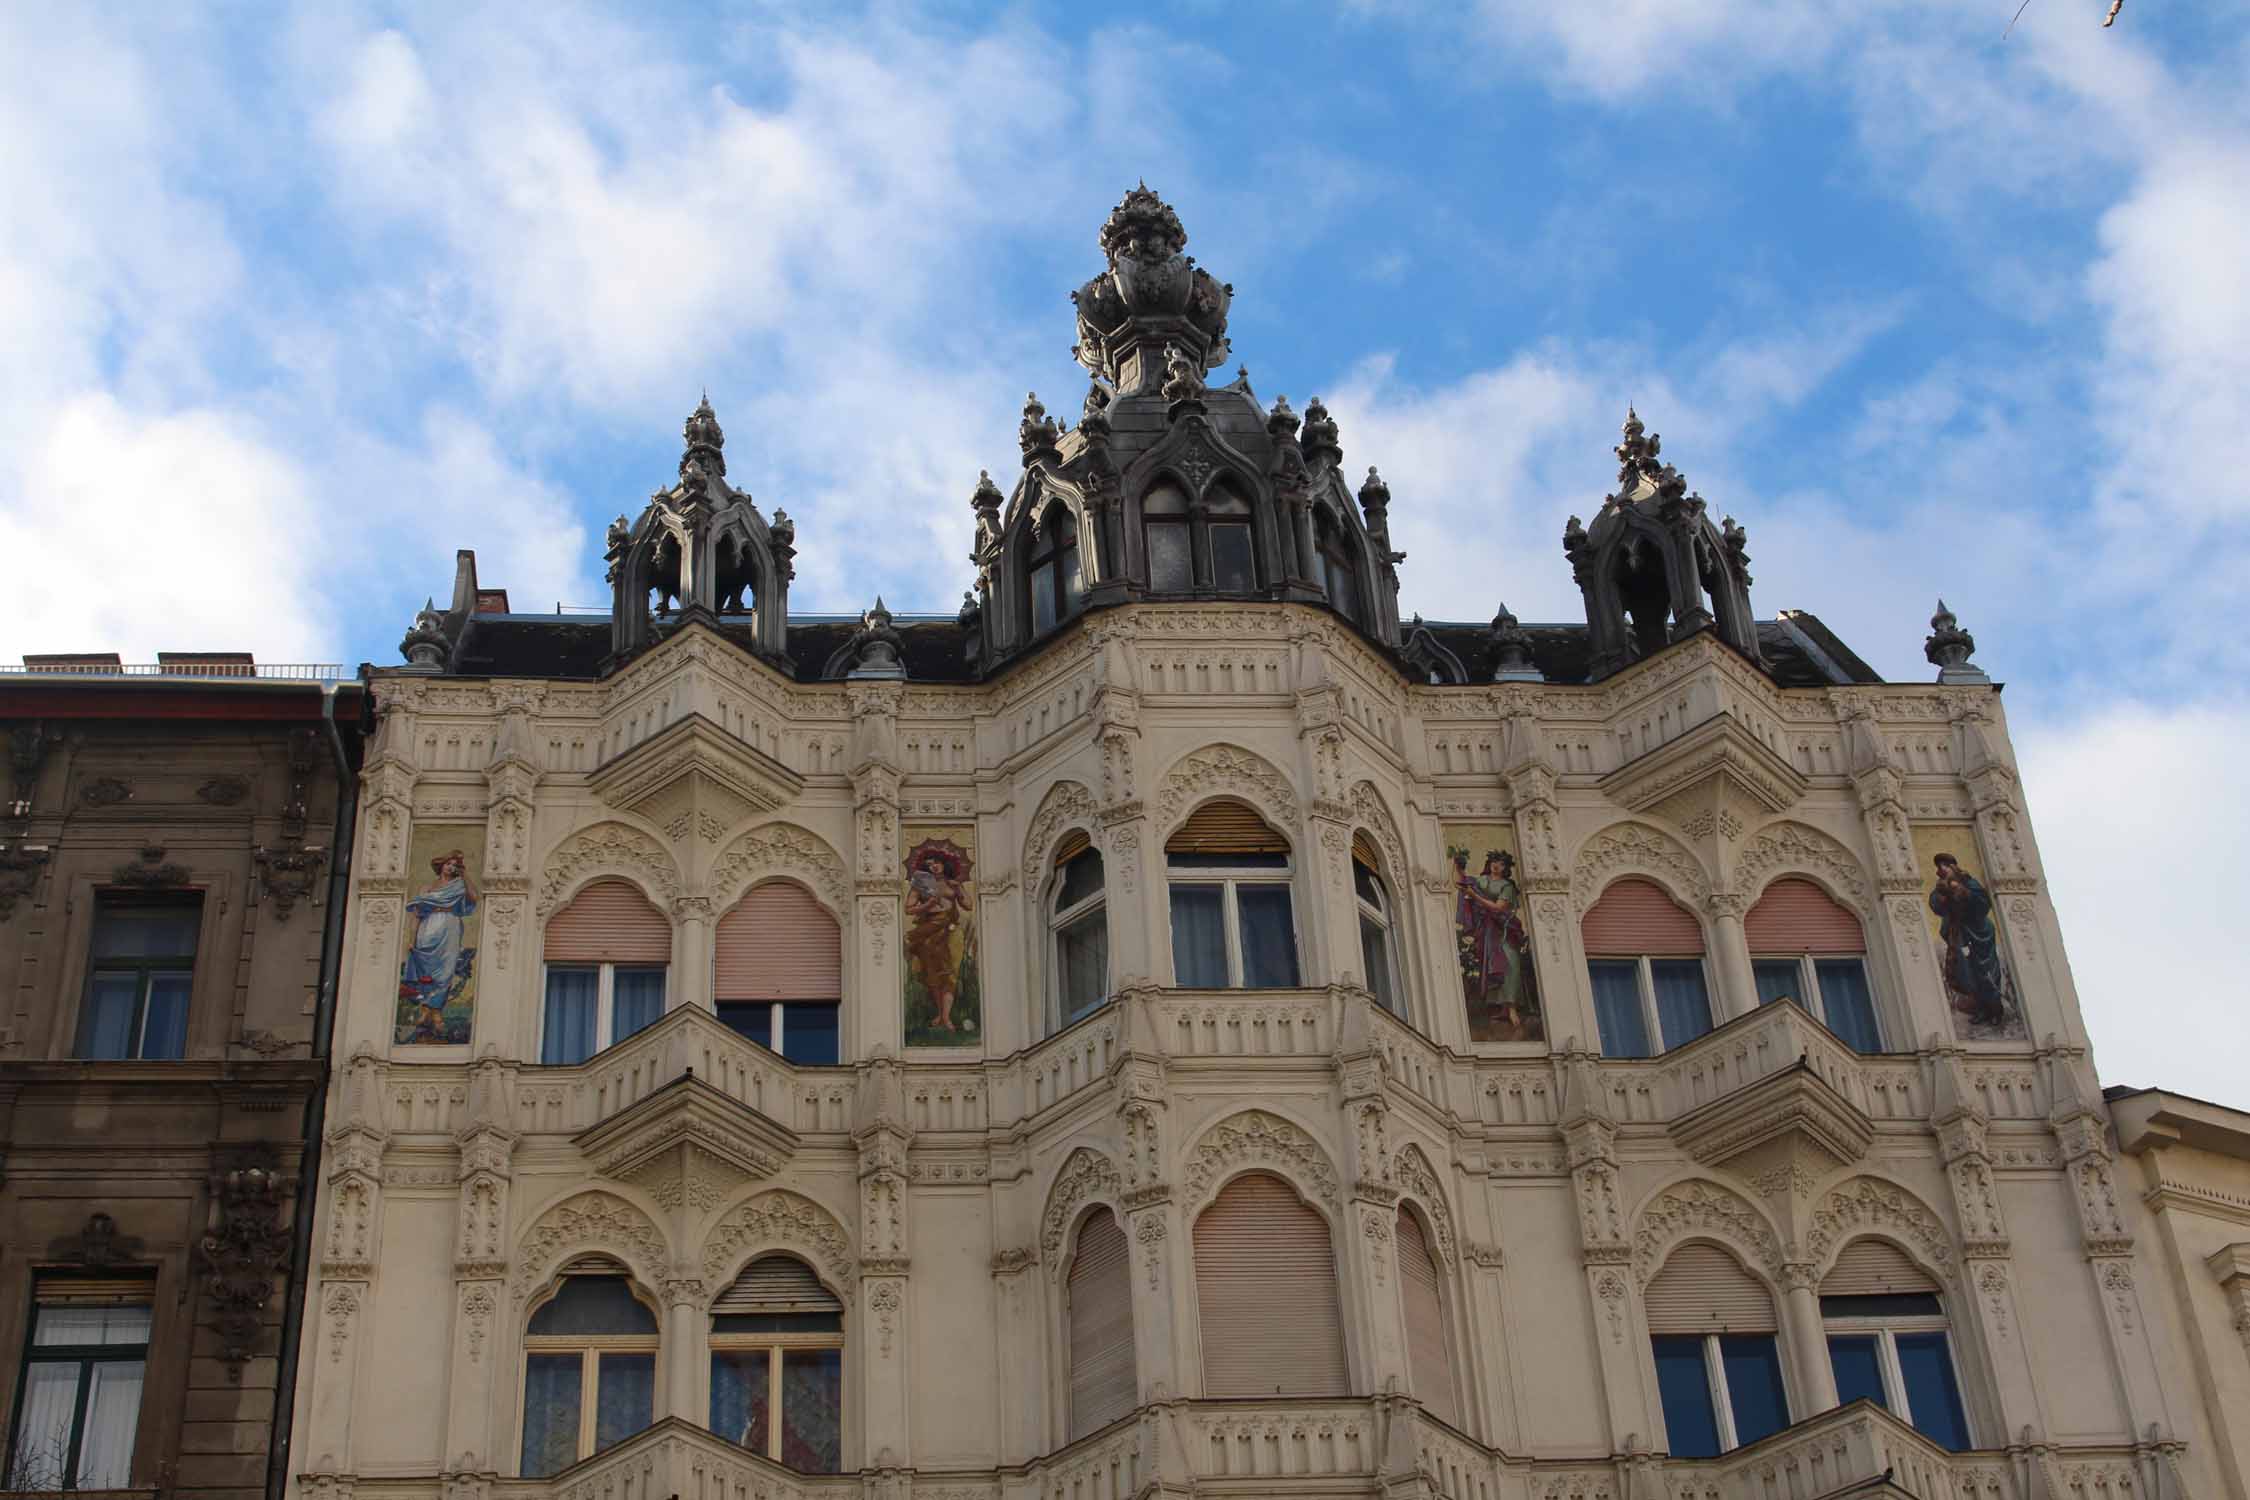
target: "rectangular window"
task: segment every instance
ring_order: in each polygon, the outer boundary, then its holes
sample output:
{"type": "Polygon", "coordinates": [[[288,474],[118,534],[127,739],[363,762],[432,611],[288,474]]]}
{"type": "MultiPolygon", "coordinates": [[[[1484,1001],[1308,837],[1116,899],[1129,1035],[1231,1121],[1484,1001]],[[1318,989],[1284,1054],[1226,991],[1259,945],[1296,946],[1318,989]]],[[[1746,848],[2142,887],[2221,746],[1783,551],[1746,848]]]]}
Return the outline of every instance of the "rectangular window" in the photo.
{"type": "Polygon", "coordinates": [[[1392,979],[1387,931],[1381,924],[1363,914],[1360,919],[1360,929],[1363,964],[1370,989],[1384,1009],[1397,1013],[1399,1009],[1392,979]]]}
{"type": "Polygon", "coordinates": [[[1212,553],[1214,586],[1217,591],[1243,593],[1252,591],[1256,585],[1251,529],[1246,523],[1213,523],[1208,527],[1212,553]]]}
{"type": "Polygon", "coordinates": [[[1228,982],[1223,886],[1175,883],[1170,887],[1173,952],[1176,984],[1186,988],[1225,988],[1228,982]]]}
{"type": "Polygon", "coordinates": [[[1864,964],[1859,957],[1800,958],[1754,958],[1754,978],[1761,1006],[1787,998],[1820,1020],[1846,1045],[1863,1054],[1880,1053],[1882,1045],[1864,964]]]}
{"type": "Polygon", "coordinates": [[[549,1065],[573,1065],[581,1062],[661,1018],[665,1007],[666,969],[654,966],[601,965],[547,965],[540,1062],[549,1065]]]}
{"type": "Polygon", "coordinates": [[[1661,1033],[1666,1050],[1679,1047],[1712,1029],[1712,1017],[1701,959],[1652,959],[1647,961],[1661,1033]]]}
{"type": "Polygon", "coordinates": [[[1888,1404],[1882,1380],[1878,1338],[1872,1334],[1851,1336],[1830,1335],[1828,1345],[1840,1405],[1864,1398],[1887,1408],[1888,1404]]]}
{"type": "Polygon", "coordinates": [[[6,1487],[19,1490],[118,1489],[129,1487],[152,1320],[152,1302],[146,1282],[41,1277],[35,1284],[32,1328],[26,1349],[17,1416],[10,1443],[6,1487]]]}
{"type": "MultiPolygon", "coordinates": [[[[1170,887],[1175,983],[1185,988],[1293,988],[1300,983],[1290,890],[1286,882],[1227,879],[1212,883],[1173,882],[1170,887]]],[[[1173,856],[1174,864],[1197,863],[1197,856],[1173,856]]],[[[1233,856],[1218,856],[1228,864],[1240,862],[1233,856]]]]}
{"type": "Polygon", "coordinates": [[[1660,1040],[1665,1051],[1678,1047],[1712,1030],[1712,1017],[1703,961],[1699,958],[1590,958],[1588,965],[1605,1056],[1642,1057],[1653,1055],[1651,1039],[1660,1040]]]}
{"type": "Polygon", "coordinates": [[[1649,1034],[1642,1010],[1638,960],[1596,959],[1588,961],[1603,1054],[1610,1057],[1643,1058],[1650,1056],[1649,1034]]]}
{"type": "Polygon", "coordinates": [[[1243,988],[1292,988],[1299,980],[1289,886],[1270,883],[1245,883],[1232,886],[1238,908],[1243,988]]]}
{"type": "Polygon", "coordinates": [[[1185,592],[1193,588],[1189,529],[1185,521],[1159,522],[1152,521],[1146,526],[1151,588],[1163,592],[1185,592]]]}
{"type": "Polygon", "coordinates": [[[1030,576],[1030,585],[1034,632],[1043,634],[1054,627],[1058,619],[1055,569],[1049,564],[1033,569],[1030,576]]]}
{"type": "Polygon", "coordinates": [[[1685,1458],[1712,1458],[1722,1451],[1716,1407],[1713,1401],[1703,1335],[1654,1336],[1652,1342],[1670,1455],[1685,1458]]]}
{"type": "Polygon", "coordinates": [[[1789,1425],[1788,1404],[1775,1335],[1769,1333],[1656,1335],[1651,1340],[1670,1453],[1675,1457],[1708,1458],[1772,1435],[1789,1425]]]}
{"type": "Polygon", "coordinates": [[[1821,1309],[1840,1403],[1866,1397],[1887,1408],[1935,1442],[1952,1451],[1966,1451],[1972,1443],[1941,1305],[1929,1294],[1868,1294],[1821,1297],[1821,1309]]]}
{"type": "Polygon", "coordinates": [[[201,897],[152,899],[105,893],[98,895],[90,944],[87,992],[79,1026],[76,1055],[90,1059],[177,1059],[185,1056],[189,1008],[201,915],[201,897]]]}
{"type": "Polygon", "coordinates": [[[831,1001],[721,1001],[716,1006],[717,1019],[745,1038],[802,1066],[836,1066],[840,1060],[840,1007],[831,1001]]]}
{"type": "Polygon", "coordinates": [[[1107,933],[1106,910],[1097,908],[1059,928],[1056,935],[1062,1020],[1066,1025],[1100,1007],[1107,999],[1107,933]]]}

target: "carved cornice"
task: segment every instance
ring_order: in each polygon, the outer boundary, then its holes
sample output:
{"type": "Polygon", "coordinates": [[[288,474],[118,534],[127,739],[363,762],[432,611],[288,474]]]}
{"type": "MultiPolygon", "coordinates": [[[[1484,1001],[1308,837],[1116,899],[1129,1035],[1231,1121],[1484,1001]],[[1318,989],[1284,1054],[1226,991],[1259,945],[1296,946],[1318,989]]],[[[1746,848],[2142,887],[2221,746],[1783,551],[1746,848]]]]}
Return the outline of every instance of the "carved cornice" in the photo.
{"type": "Polygon", "coordinates": [[[607,1177],[640,1183],[661,1201],[704,1198],[699,1207],[714,1206],[719,1195],[744,1180],[775,1177],[795,1155],[799,1142],[796,1133],[697,1078],[687,1075],[576,1136],[574,1141],[596,1170],[607,1177]]]}
{"type": "Polygon", "coordinates": [[[633,812],[664,828],[676,844],[691,830],[709,840],[755,811],[777,811],[801,793],[804,779],[781,762],[698,714],[690,714],[595,769],[588,780],[592,790],[609,806],[633,812]]]}
{"type": "Polygon", "coordinates": [[[1620,805],[1639,812],[1680,793],[1698,789],[1723,790],[1770,813],[1782,813],[1802,798],[1807,784],[1803,775],[1766,745],[1731,713],[1722,713],[1627,763],[1601,780],[1600,791],[1620,805]]]}
{"type": "Polygon", "coordinates": [[[1673,1140],[1694,1159],[1709,1165],[1730,1165],[1747,1177],[1790,1165],[1816,1177],[1864,1159],[1875,1134],[1872,1121],[1801,1058],[1792,1066],[1759,1079],[1673,1120],[1668,1128],[1673,1140]]]}

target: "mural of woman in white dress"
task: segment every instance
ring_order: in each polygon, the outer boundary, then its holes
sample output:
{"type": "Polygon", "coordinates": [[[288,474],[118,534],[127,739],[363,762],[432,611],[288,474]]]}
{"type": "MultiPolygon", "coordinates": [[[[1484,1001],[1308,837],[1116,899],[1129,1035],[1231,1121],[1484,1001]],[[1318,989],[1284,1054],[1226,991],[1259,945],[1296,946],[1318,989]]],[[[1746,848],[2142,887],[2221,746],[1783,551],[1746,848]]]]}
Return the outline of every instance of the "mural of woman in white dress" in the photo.
{"type": "Polygon", "coordinates": [[[435,880],[404,903],[411,921],[409,945],[400,970],[396,1041],[403,1043],[465,1044],[470,1040],[476,948],[469,943],[469,924],[480,902],[464,850],[455,847],[429,859],[435,880]]]}

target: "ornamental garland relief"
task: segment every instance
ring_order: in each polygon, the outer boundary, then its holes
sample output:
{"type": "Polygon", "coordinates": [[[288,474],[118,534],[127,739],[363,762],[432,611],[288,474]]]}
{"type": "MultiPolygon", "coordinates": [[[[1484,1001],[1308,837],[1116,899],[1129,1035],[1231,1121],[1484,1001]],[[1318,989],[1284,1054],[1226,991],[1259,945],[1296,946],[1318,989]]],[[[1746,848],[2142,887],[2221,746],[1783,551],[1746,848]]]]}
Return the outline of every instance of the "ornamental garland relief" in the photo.
{"type": "Polygon", "coordinates": [[[1115,1205],[1123,1195],[1119,1170],[1107,1157],[1089,1148],[1081,1147],[1072,1152],[1050,1188],[1042,1220],[1041,1251],[1043,1262],[1052,1270],[1060,1270],[1061,1249],[1080,1208],[1088,1203],[1105,1201],[1115,1205]]]}
{"type": "Polygon", "coordinates": [[[826,841],[810,831],[794,825],[776,822],[759,826],[738,838],[713,868],[708,885],[716,907],[726,908],[758,882],[776,877],[794,878],[820,894],[834,913],[848,910],[849,876],[843,859],[826,841]]]}
{"type": "Polygon", "coordinates": [[[1190,1156],[1184,1176],[1188,1202],[1199,1206],[1227,1176],[1245,1168],[1263,1168],[1277,1171],[1332,1211],[1339,1205],[1339,1179],[1326,1154],[1304,1130],[1281,1118],[1256,1109],[1242,1111],[1207,1130],[1190,1156]]]}
{"type": "Polygon", "coordinates": [[[845,1302],[852,1299],[856,1268],[849,1235],[840,1222],[823,1207],[795,1193],[774,1188],[757,1195],[729,1212],[712,1228],[705,1241],[702,1258],[703,1281],[709,1288],[724,1289],[727,1271],[747,1262],[750,1252],[773,1248],[796,1252],[824,1269],[832,1286],[845,1302]]]}
{"type": "Polygon", "coordinates": [[[1214,796],[1229,795],[1240,797],[1285,831],[1299,826],[1297,799],[1286,778],[1264,758],[1237,746],[1219,744],[1195,752],[1182,759],[1166,774],[1157,797],[1158,824],[1164,832],[1173,829],[1197,803],[1214,796]]]}
{"type": "Polygon", "coordinates": [[[1076,826],[1092,837],[1098,824],[1092,794],[1083,784],[1063,779],[1048,790],[1032,820],[1024,845],[1021,862],[1026,890],[1036,892],[1048,857],[1066,828],[1076,826]]]}
{"type": "Polygon", "coordinates": [[[595,874],[612,873],[635,877],[659,896],[658,905],[667,907],[680,891],[680,875],[670,853],[653,837],[625,824],[612,821],[597,824],[568,836],[546,859],[535,909],[536,916],[543,921],[572,889],[595,874]]]}
{"type": "Polygon", "coordinates": [[[638,1207],[608,1192],[585,1191],[543,1212],[518,1246],[514,1299],[521,1304],[564,1254],[584,1249],[603,1250],[617,1255],[645,1282],[653,1285],[669,1259],[668,1242],[655,1224],[638,1207]]]}
{"type": "Polygon", "coordinates": [[[1825,1273],[1846,1243],[1866,1230],[1886,1230],[1901,1239],[1949,1285],[1955,1280],[1954,1253],[1949,1234],[1940,1220],[1907,1190],[1885,1181],[1863,1177],[1830,1192],[1814,1215],[1805,1241],[1806,1257],[1825,1273]]]}
{"type": "Polygon", "coordinates": [[[1783,1257],[1780,1241],[1766,1220],[1743,1197],[1715,1183],[1699,1180],[1680,1183],[1662,1191],[1640,1213],[1633,1236],[1633,1264],[1637,1280],[1645,1287],[1662,1265],[1673,1246],[1692,1235],[1708,1235],[1725,1242],[1778,1278],[1783,1257]]]}
{"type": "Polygon", "coordinates": [[[1574,901],[1581,912],[1591,907],[1602,891],[1617,876],[1636,873],[1649,875],[1687,897],[1692,905],[1700,906],[1711,892],[1704,868],[1691,852],[1671,836],[1645,824],[1621,823],[1603,830],[1582,846],[1573,869],[1571,890],[1574,901]]]}

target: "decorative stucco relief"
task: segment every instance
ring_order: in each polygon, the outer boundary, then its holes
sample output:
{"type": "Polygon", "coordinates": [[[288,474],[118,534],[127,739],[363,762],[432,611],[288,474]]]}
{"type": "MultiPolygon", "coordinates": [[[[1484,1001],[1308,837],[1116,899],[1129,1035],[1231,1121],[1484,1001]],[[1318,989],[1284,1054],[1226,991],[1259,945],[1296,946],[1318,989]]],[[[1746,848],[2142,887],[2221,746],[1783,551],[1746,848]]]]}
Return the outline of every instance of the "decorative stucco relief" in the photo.
{"type": "Polygon", "coordinates": [[[641,1209],[614,1194],[597,1190],[582,1192],[542,1212],[518,1244],[513,1295],[520,1304],[566,1255],[582,1251],[601,1251],[614,1255],[647,1284],[656,1285],[669,1261],[669,1246],[663,1233],[641,1209]]]}
{"type": "Polygon", "coordinates": [[[1185,1187],[1189,1204],[1199,1207],[1230,1176],[1244,1169],[1269,1169],[1293,1182],[1299,1190],[1334,1212],[1339,1204],[1339,1177],[1325,1152],[1304,1130],[1284,1119],[1253,1108],[1234,1115],[1205,1131],[1189,1158],[1185,1174],[1185,1187]]]}
{"type": "Polygon", "coordinates": [[[1157,820],[1161,831],[1168,833],[1199,803],[1214,796],[1235,796],[1250,804],[1278,827],[1293,832],[1299,823],[1297,799],[1287,779],[1266,759],[1237,746],[1216,744],[1184,757],[1166,774],[1157,797],[1157,820]]]}
{"type": "Polygon", "coordinates": [[[776,822],[759,826],[739,837],[713,867],[708,886],[715,906],[724,910],[759,881],[776,877],[794,878],[816,892],[840,919],[849,911],[850,877],[841,855],[815,833],[791,824],[776,822]]]}
{"type": "Polygon", "coordinates": [[[1106,1156],[1083,1146],[1073,1151],[1050,1187],[1042,1220],[1041,1257],[1050,1270],[1060,1270],[1062,1248],[1080,1208],[1090,1202],[1106,1201],[1116,1206],[1122,1195],[1122,1183],[1117,1167],[1106,1156]]]}
{"type": "Polygon", "coordinates": [[[1410,1143],[1401,1148],[1394,1159],[1394,1180],[1402,1195],[1412,1200],[1423,1209],[1431,1227],[1441,1259],[1449,1265],[1455,1260],[1456,1242],[1453,1221],[1436,1172],[1419,1146],[1410,1143]]]}
{"type": "Polygon", "coordinates": [[[1863,916],[1873,909],[1871,893],[1860,860],[1842,843],[1824,832],[1791,820],[1767,826],[1753,838],[1735,863],[1741,892],[1753,900],[1773,878],[1792,873],[1809,874],[1863,916]]]}
{"type": "Polygon", "coordinates": [[[1590,908],[1607,885],[1620,876],[1635,874],[1647,875],[1699,908],[1711,891],[1708,878],[1698,859],[1674,837],[1644,823],[1619,823],[1603,830],[1581,846],[1572,874],[1572,895],[1580,911],[1590,908]]]}
{"type": "Polygon", "coordinates": [[[1021,863],[1026,891],[1037,892],[1045,864],[1062,832],[1074,826],[1084,830],[1091,839],[1097,835],[1099,824],[1092,794],[1083,784],[1065,779],[1056,783],[1048,790],[1032,820],[1022,853],[1021,863]]]}
{"type": "Polygon", "coordinates": [[[624,823],[604,822],[572,833],[545,860],[535,911],[542,922],[566,897],[589,878],[603,874],[617,874],[637,881],[658,897],[658,906],[667,908],[680,891],[680,873],[670,853],[653,837],[624,823]]]}
{"type": "Polygon", "coordinates": [[[1938,1217],[1906,1189],[1877,1179],[1861,1177],[1830,1192],[1815,1212],[1806,1241],[1807,1258],[1825,1273],[1846,1244],[1866,1230],[1887,1232],[1950,1285],[1955,1279],[1955,1257],[1950,1235],[1938,1217]]]}
{"type": "Polygon", "coordinates": [[[1699,1180],[1679,1183],[1663,1190],[1640,1210],[1633,1236],[1633,1264],[1637,1279],[1644,1287],[1661,1267],[1673,1247],[1685,1239],[1705,1237],[1722,1241],[1772,1277],[1779,1277],[1783,1256],[1781,1242],[1766,1219],[1747,1200],[1719,1184],[1699,1180]]]}
{"type": "Polygon", "coordinates": [[[840,1221],[819,1204],[784,1189],[764,1191],[730,1211],[708,1232],[702,1254],[703,1281],[715,1291],[724,1289],[758,1250],[780,1249],[800,1254],[825,1270],[834,1290],[849,1302],[857,1276],[850,1236],[840,1221]]]}

